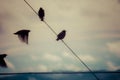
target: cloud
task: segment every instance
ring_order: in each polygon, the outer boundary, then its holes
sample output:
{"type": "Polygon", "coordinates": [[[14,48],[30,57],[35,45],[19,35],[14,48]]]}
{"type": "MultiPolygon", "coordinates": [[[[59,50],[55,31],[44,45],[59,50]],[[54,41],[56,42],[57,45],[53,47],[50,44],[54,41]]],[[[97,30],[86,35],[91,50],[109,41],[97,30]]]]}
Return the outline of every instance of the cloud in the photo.
{"type": "Polygon", "coordinates": [[[112,63],[113,62],[108,61],[107,64],[107,65],[110,71],[111,69],[112,71],[120,69],[120,66],[117,66],[112,63]]]}
{"type": "Polygon", "coordinates": [[[119,4],[120,4],[120,0],[117,0],[119,4]]]}
{"type": "Polygon", "coordinates": [[[65,58],[69,58],[72,59],[75,58],[68,52],[64,52],[60,54],[65,58]]]}
{"type": "Polygon", "coordinates": [[[120,41],[118,41],[109,43],[106,44],[109,51],[113,53],[117,56],[120,57],[120,48],[119,50],[120,46],[120,41]]]}
{"type": "Polygon", "coordinates": [[[88,54],[85,55],[79,55],[79,56],[83,61],[88,62],[95,62],[99,59],[94,59],[96,58],[88,54]]]}
{"type": "MultiPolygon", "coordinates": [[[[36,67],[26,67],[19,70],[21,71],[18,72],[35,72],[36,70],[35,71],[36,67]]],[[[17,71],[17,70],[16,69],[16,71],[17,71]]]]}
{"type": "Polygon", "coordinates": [[[30,55],[31,59],[35,61],[39,60],[39,57],[35,55],[30,55]]]}
{"type": "Polygon", "coordinates": [[[7,63],[8,67],[9,68],[14,71],[15,70],[15,66],[9,61],[5,59],[6,63],[7,63]]]}
{"type": "Polygon", "coordinates": [[[0,20],[0,34],[1,36],[4,32],[4,29],[2,24],[0,20]]]}
{"type": "MultiPolygon", "coordinates": [[[[84,54],[82,55],[78,55],[83,61],[88,62],[95,62],[96,61],[95,57],[92,56],[88,54],[84,54]]],[[[62,56],[71,60],[72,59],[76,58],[74,57],[76,56],[72,55],[74,56],[70,55],[72,53],[65,52],[61,54],[63,55],[62,56]]]]}
{"type": "Polygon", "coordinates": [[[59,56],[49,53],[45,54],[44,54],[42,58],[42,59],[55,62],[62,61],[62,60],[59,56]]]}
{"type": "Polygon", "coordinates": [[[78,71],[83,70],[81,68],[77,66],[72,64],[70,64],[62,66],[64,67],[66,71],[78,71]]]}
{"type": "MultiPolygon", "coordinates": [[[[116,40],[114,39],[119,39],[120,35],[119,36],[120,33],[118,32],[120,32],[118,28],[118,30],[116,29],[117,30],[111,29],[113,30],[107,29],[109,30],[100,30],[102,31],[98,30],[95,30],[91,31],[93,30],[86,32],[88,31],[84,32],[82,32],[78,31],[80,32],[75,32],[69,36],[69,33],[68,36],[73,40],[83,40],[81,41],[89,40],[87,41],[92,40],[98,40],[96,39],[103,40],[114,40],[112,39],[116,40]]],[[[76,29],[76,31],[77,31],[77,30],[76,29]]]]}
{"type": "Polygon", "coordinates": [[[42,72],[48,72],[49,71],[47,67],[48,66],[42,65],[38,65],[38,70],[42,72]]]}
{"type": "Polygon", "coordinates": [[[29,48],[25,46],[21,45],[17,45],[19,46],[15,46],[10,48],[6,50],[5,49],[5,53],[10,54],[23,53],[21,52],[28,51],[29,48]],[[21,46],[23,47],[18,47],[21,46]]]}

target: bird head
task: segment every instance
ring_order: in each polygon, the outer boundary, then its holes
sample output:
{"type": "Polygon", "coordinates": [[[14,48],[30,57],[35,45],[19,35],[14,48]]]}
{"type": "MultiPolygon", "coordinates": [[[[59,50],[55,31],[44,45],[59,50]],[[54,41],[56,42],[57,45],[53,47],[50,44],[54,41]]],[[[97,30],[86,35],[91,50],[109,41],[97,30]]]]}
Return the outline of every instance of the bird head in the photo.
{"type": "Polygon", "coordinates": [[[66,32],[66,30],[61,31],[64,32],[66,32]]]}
{"type": "Polygon", "coordinates": [[[16,34],[14,35],[21,34],[22,34],[30,32],[30,30],[28,30],[22,29],[24,30],[20,30],[13,34],[16,34]]]}
{"type": "Polygon", "coordinates": [[[42,6],[41,8],[40,6],[40,10],[43,10],[42,6]]]}
{"type": "Polygon", "coordinates": [[[3,58],[7,56],[7,54],[0,54],[1,57],[3,58]]]}

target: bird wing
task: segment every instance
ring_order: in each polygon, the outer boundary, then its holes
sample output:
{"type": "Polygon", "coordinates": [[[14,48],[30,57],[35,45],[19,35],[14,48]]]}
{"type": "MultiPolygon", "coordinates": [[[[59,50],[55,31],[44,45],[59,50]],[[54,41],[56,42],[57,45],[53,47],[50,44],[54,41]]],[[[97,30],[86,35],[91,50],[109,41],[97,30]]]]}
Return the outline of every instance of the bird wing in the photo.
{"type": "Polygon", "coordinates": [[[3,67],[7,67],[7,65],[4,59],[0,59],[0,66],[3,67]]]}

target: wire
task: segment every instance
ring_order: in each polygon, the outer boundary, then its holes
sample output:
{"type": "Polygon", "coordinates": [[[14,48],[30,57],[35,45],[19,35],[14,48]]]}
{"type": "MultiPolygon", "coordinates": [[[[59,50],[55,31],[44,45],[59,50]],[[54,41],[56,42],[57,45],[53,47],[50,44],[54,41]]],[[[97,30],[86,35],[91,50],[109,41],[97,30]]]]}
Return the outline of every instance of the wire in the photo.
{"type": "Polygon", "coordinates": [[[38,14],[32,7],[26,0],[24,0],[25,2],[35,13],[35,14],[39,15],[38,14]]]}
{"type": "MultiPolygon", "coordinates": [[[[64,45],[69,49],[80,62],[89,70],[96,79],[96,80],[100,80],[94,73],[82,60],[83,59],[79,59],[81,58],[72,50],[73,49],[69,47],[64,41],[65,40],[61,40],[64,45]]],[[[57,34],[46,21],[43,21],[54,34],[57,35],[57,34]]],[[[24,0],[28,5],[37,15],[38,16],[37,12],[33,9],[31,5],[25,0],[24,0]]]]}
{"type": "Polygon", "coordinates": [[[49,28],[56,36],[58,34],[50,27],[46,21],[43,21],[49,28]]]}

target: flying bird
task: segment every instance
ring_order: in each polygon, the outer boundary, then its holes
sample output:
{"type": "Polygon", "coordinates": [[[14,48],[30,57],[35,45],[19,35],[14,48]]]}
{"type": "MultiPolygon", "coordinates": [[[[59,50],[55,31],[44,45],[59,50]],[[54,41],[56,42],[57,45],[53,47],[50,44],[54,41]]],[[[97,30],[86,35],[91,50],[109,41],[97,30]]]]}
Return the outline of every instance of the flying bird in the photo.
{"type": "Polygon", "coordinates": [[[20,41],[25,43],[28,44],[28,39],[30,30],[20,30],[15,33],[14,34],[19,36],[17,37],[21,40],[20,41]]]}
{"type": "Polygon", "coordinates": [[[7,55],[8,54],[0,54],[0,67],[8,68],[7,67],[7,65],[4,59],[7,55]]]}
{"type": "Polygon", "coordinates": [[[44,22],[44,18],[45,14],[44,9],[40,7],[39,12],[38,10],[38,15],[42,22],[43,20],[44,22]]]}
{"type": "Polygon", "coordinates": [[[61,31],[57,36],[57,40],[56,38],[57,42],[58,40],[62,40],[65,36],[66,34],[66,30],[61,31]]]}

